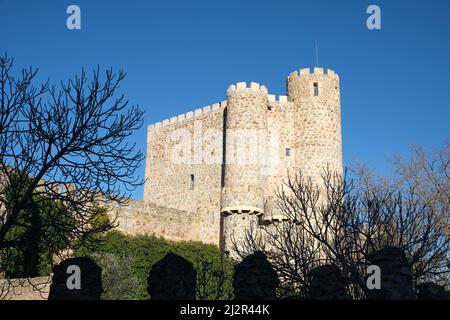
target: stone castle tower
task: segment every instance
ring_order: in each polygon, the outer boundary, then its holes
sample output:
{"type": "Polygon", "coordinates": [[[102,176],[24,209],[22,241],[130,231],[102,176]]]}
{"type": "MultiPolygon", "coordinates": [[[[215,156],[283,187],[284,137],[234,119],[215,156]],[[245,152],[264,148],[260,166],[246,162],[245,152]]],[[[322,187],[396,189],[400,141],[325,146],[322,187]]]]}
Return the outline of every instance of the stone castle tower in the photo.
{"type": "Polygon", "coordinates": [[[287,80],[287,96],[275,96],[270,94],[265,86],[253,82],[249,84],[242,82],[228,87],[226,100],[148,126],[146,170],[146,179],[143,202],[130,209],[122,220],[122,229],[129,232],[153,233],[173,240],[194,240],[219,245],[226,250],[230,250],[233,239],[239,240],[250,223],[270,223],[283,220],[281,212],[277,209],[275,192],[289,172],[294,173],[299,171],[317,181],[326,167],[336,172],[342,172],[342,151],[339,76],[333,71],[320,68],[307,68],[290,74],[287,80]]]}

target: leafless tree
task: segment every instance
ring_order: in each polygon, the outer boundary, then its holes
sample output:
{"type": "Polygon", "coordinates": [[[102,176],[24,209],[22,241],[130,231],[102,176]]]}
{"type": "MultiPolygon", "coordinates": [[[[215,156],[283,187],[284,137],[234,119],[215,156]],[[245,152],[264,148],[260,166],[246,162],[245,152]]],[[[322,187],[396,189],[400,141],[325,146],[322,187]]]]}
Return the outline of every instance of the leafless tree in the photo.
{"type": "Polygon", "coordinates": [[[276,226],[265,226],[261,224],[248,230],[245,240],[234,244],[235,249],[243,256],[258,250],[265,252],[273,264],[285,286],[292,288],[301,294],[308,291],[308,273],[315,265],[332,264],[338,266],[349,281],[349,290],[355,299],[365,298],[366,292],[366,273],[370,255],[385,246],[392,246],[400,248],[406,253],[413,271],[413,278],[416,283],[425,280],[441,281],[448,282],[448,250],[450,239],[444,227],[436,217],[435,207],[411,189],[398,190],[356,187],[346,173],[342,176],[325,170],[322,176],[322,182],[319,186],[300,174],[289,175],[277,194],[278,204],[286,220],[276,226]]]}
{"type": "MultiPolygon", "coordinates": [[[[33,237],[18,237],[15,231],[18,227],[35,229],[46,243],[52,243],[55,232],[64,234],[64,242],[57,245],[64,247],[66,252],[98,241],[97,233],[111,229],[115,221],[101,225],[92,223],[92,206],[99,203],[113,201],[123,204],[128,201],[131,191],[143,182],[136,172],[144,156],[134,145],[127,142],[129,136],[143,124],[143,113],[138,106],[130,106],[124,95],[116,94],[125,76],[123,71],[115,73],[109,68],[103,75],[97,67],[89,79],[84,70],[73,79],[54,85],[49,82],[36,86],[37,68],[24,69],[16,76],[13,71],[13,60],[5,55],[0,59],[0,251],[5,252],[24,245],[33,247],[33,237]],[[32,210],[40,205],[48,208],[44,225],[40,210],[32,210]]],[[[0,273],[2,266],[8,261],[0,261],[0,273]]],[[[9,255],[4,254],[3,259],[9,255]]]]}
{"type": "Polygon", "coordinates": [[[422,146],[410,146],[409,158],[405,159],[399,156],[395,157],[393,161],[395,173],[395,178],[392,184],[397,188],[406,188],[434,207],[435,212],[439,215],[443,223],[448,229],[449,223],[450,199],[450,141],[446,141],[441,148],[428,151],[422,146]]]}
{"type": "Polygon", "coordinates": [[[422,201],[434,206],[436,213],[441,215],[444,224],[448,224],[448,214],[450,207],[450,141],[445,141],[441,148],[435,148],[428,150],[419,145],[414,145],[410,147],[409,153],[406,158],[398,155],[390,159],[393,169],[393,173],[385,177],[379,175],[374,168],[356,161],[352,164],[350,169],[354,178],[356,187],[371,189],[384,189],[409,191],[420,197],[422,201]]]}
{"type": "Polygon", "coordinates": [[[196,261],[195,268],[197,272],[196,300],[229,300],[232,296],[232,281],[233,269],[225,263],[223,256],[218,264],[213,261],[205,258],[206,257],[202,257],[196,261]]]}
{"type": "Polygon", "coordinates": [[[256,222],[251,223],[245,234],[243,241],[237,241],[232,235],[233,250],[242,258],[259,251],[264,252],[281,279],[281,285],[278,290],[280,296],[300,295],[304,293],[301,289],[309,287],[308,275],[311,270],[321,264],[321,260],[318,243],[310,236],[301,230],[296,223],[287,220],[269,224],[260,224],[256,222]]]}

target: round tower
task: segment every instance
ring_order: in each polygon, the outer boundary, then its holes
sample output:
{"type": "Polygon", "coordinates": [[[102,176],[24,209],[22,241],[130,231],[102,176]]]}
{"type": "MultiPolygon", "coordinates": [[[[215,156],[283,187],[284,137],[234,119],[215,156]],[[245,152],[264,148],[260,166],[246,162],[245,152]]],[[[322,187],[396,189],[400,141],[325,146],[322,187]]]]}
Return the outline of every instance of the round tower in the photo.
{"type": "Polygon", "coordinates": [[[225,142],[223,176],[223,184],[221,202],[221,212],[224,218],[223,223],[223,238],[226,251],[231,251],[233,240],[240,241],[245,236],[245,231],[252,222],[258,221],[258,216],[264,213],[264,196],[265,178],[261,172],[267,152],[267,120],[268,98],[267,88],[252,82],[249,86],[244,82],[229,86],[227,93],[227,104],[225,116],[225,142]]]}
{"type": "Polygon", "coordinates": [[[297,138],[294,143],[296,167],[307,177],[311,177],[313,182],[320,184],[322,180],[321,175],[328,167],[331,172],[341,174],[343,170],[342,155],[341,119],[339,77],[335,72],[329,69],[325,72],[323,68],[315,68],[313,73],[307,68],[290,74],[287,81],[287,90],[288,100],[293,102],[296,110],[295,114],[294,129],[297,133],[297,138]]]}

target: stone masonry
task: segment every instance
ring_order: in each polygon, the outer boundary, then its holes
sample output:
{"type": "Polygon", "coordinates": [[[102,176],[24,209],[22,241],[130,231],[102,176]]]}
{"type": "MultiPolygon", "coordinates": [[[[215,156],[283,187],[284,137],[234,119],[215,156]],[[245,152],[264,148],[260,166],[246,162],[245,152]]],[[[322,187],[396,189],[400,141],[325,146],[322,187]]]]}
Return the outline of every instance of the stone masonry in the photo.
{"type": "Polygon", "coordinates": [[[287,96],[276,96],[269,93],[265,86],[252,82],[248,84],[244,82],[229,86],[225,100],[148,126],[146,168],[146,178],[143,201],[134,201],[127,207],[116,208],[113,212],[118,214],[119,230],[130,234],[143,233],[152,234],[174,240],[194,240],[217,245],[226,250],[230,250],[233,238],[237,241],[243,237],[245,228],[252,222],[269,224],[275,221],[282,221],[284,216],[277,210],[275,192],[289,172],[294,173],[299,172],[317,182],[326,167],[335,172],[342,173],[342,150],[339,77],[333,70],[320,68],[305,69],[291,73],[287,79],[287,96]]]}

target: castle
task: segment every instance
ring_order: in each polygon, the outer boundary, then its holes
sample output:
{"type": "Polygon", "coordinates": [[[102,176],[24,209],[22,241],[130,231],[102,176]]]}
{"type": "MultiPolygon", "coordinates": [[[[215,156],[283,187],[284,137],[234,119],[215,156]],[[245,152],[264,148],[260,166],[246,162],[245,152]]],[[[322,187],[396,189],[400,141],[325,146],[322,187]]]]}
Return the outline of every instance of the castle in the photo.
{"type": "Polygon", "coordinates": [[[119,229],[126,233],[148,233],[174,240],[193,240],[214,244],[228,250],[231,246],[231,236],[238,240],[243,236],[245,228],[252,222],[268,224],[283,220],[283,216],[276,206],[276,191],[289,172],[293,173],[300,172],[317,182],[326,166],[335,172],[342,172],[342,150],[339,77],[333,70],[320,68],[305,68],[290,74],[287,79],[287,96],[276,96],[269,93],[265,86],[253,82],[249,83],[242,82],[229,86],[226,100],[148,126],[146,169],[143,201],[133,201],[130,205],[119,209],[119,229]]]}

